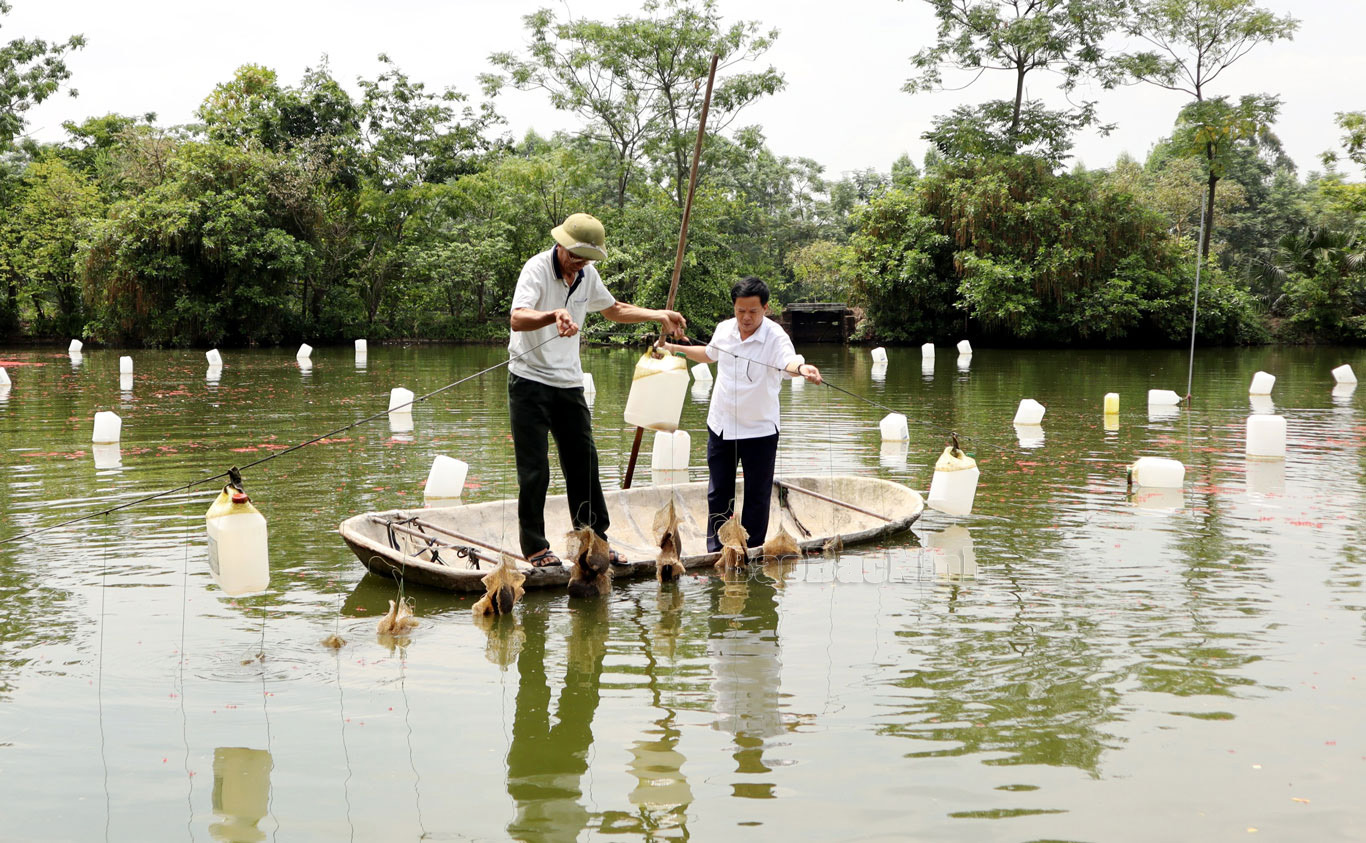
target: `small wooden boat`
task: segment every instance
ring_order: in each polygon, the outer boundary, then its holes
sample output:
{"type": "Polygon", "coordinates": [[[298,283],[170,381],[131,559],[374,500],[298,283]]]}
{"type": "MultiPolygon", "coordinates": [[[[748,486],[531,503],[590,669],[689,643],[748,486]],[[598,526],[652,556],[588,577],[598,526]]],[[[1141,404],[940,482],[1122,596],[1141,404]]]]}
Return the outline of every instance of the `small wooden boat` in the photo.
{"type": "MultiPolygon", "coordinates": [[[[517,561],[519,570],[526,574],[525,588],[564,587],[570,576],[566,537],[571,528],[566,498],[562,495],[547,498],[545,513],[548,536],[557,555],[567,563],[562,566],[534,568],[520,557],[516,500],[507,500],[440,508],[406,509],[356,515],[339,524],[339,533],[368,570],[382,576],[401,576],[408,582],[459,592],[483,593],[482,579],[505,553],[517,561]]],[[[795,538],[802,549],[819,551],[836,537],[846,546],[907,531],[923,512],[923,500],[917,492],[883,479],[851,476],[785,478],[775,482],[768,539],[782,527],[795,538]]],[[[653,577],[658,549],[651,531],[655,513],[672,498],[679,512],[683,564],[687,569],[712,566],[720,554],[705,551],[706,481],[619,490],[605,493],[610,519],[608,534],[612,547],[627,557],[628,564],[612,566],[613,578],[653,577]]],[[[742,499],[744,483],[740,482],[735,496],[742,499]]]]}

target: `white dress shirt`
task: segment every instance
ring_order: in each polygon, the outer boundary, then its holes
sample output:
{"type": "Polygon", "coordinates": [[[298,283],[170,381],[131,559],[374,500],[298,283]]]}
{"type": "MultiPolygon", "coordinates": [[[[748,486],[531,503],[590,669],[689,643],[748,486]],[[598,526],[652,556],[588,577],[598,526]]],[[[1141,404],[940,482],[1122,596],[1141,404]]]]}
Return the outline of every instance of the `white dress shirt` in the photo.
{"type": "MultiPolygon", "coordinates": [[[[567,309],[575,323],[582,326],[588,312],[598,312],[612,306],[616,300],[604,285],[596,268],[590,265],[581,270],[579,283],[572,291],[557,272],[553,248],[534,256],[524,265],[513,295],[512,309],[527,308],[544,312],[567,309]]],[[[583,376],[579,354],[580,334],[554,339],[536,348],[542,342],[558,335],[557,323],[553,322],[532,331],[512,331],[507,351],[515,357],[508,363],[508,370],[515,375],[556,387],[583,387],[583,376]]]]}
{"type": "Polygon", "coordinates": [[[782,371],[793,363],[804,364],[804,358],[796,353],[790,338],[774,320],[765,318],[751,336],[742,341],[736,319],[732,318],[719,323],[706,349],[706,355],[717,362],[717,378],[711,395],[707,423],[709,428],[727,440],[754,438],[772,435],[780,430],[779,392],[782,381],[791,376],[782,371]]]}

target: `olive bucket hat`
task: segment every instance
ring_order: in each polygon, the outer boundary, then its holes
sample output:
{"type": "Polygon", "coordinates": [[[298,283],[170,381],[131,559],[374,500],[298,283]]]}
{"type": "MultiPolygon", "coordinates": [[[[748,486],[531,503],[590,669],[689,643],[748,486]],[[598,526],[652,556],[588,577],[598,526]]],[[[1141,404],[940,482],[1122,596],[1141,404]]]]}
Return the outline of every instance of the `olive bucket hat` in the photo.
{"type": "Polygon", "coordinates": [[[575,213],[566,218],[563,224],[552,229],[551,233],[555,240],[573,254],[579,257],[599,261],[607,259],[605,247],[605,232],[603,224],[594,216],[584,213],[575,213]]]}

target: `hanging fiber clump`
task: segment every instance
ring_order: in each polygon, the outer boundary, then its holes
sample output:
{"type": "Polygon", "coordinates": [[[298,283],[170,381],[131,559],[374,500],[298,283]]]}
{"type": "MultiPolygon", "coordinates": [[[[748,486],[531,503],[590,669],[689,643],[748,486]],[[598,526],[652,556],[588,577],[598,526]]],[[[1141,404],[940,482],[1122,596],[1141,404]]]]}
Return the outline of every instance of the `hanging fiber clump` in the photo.
{"type": "Polygon", "coordinates": [[[777,533],[762,545],[762,555],[765,560],[781,560],[785,558],[801,556],[801,551],[794,537],[787,532],[784,526],[780,525],[777,533]]]}
{"type": "Polygon", "coordinates": [[[481,579],[486,588],[486,593],[473,605],[473,611],[476,616],[493,616],[510,614],[517,601],[524,595],[523,585],[526,575],[517,570],[514,562],[505,554],[501,556],[499,565],[481,579]]]}
{"type": "Polygon", "coordinates": [[[566,534],[575,548],[571,553],[574,567],[566,590],[573,597],[591,597],[605,595],[611,588],[610,549],[606,541],[589,526],[566,534]]]}
{"type": "Polygon", "coordinates": [[[390,607],[388,613],[377,623],[377,633],[381,635],[401,636],[406,634],[419,624],[413,613],[413,599],[401,597],[397,600],[389,600],[390,607]]]}
{"type": "Polygon", "coordinates": [[[734,515],[718,529],[717,535],[722,544],[721,554],[716,564],[717,569],[729,570],[743,566],[747,561],[746,543],[748,539],[748,533],[741,524],[738,515],[734,515]]]}
{"type": "Polygon", "coordinates": [[[678,517],[672,497],[668,503],[655,514],[653,524],[654,537],[660,548],[660,552],[656,562],[657,580],[662,583],[677,581],[684,574],[684,568],[681,562],[681,538],[678,525],[678,517]]]}

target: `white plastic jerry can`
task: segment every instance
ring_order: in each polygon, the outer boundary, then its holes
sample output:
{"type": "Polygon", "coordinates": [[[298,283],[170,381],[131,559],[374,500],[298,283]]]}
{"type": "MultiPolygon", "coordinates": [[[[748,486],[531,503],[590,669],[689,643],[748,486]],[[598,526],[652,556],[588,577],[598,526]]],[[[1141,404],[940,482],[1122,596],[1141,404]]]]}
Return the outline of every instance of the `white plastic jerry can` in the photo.
{"type": "Polygon", "coordinates": [[[225,487],[206,514],[209,562],[214,580],[227,596],[239,596],[263,591],[269,586],[268,535],[266,519],[252,504],[249,497],[239,489],[230,485],[225,487]]]}
{"type": "Polygon", "coordinates": [[[935,348],[933,343],[924,343],[921,347],[923,359],[933,359],[935,356],[935,348]]]}
{"type": "Polygon", "coordinates": [[[121,438],[121,418],[115,413],[111,411],[100,411],[95,414],[92,440],[93,444],[117,444],[121,438]]]}
{"type": "Polygon", "coordinates": [[[1148,404],[1151,406],[1172,406],[1179,405],[1182,399],[1180,395],[1174,391],[1170,390],[1164,390],[1150,389],[1148,392],[1148,404]]]}
{"type": "Polygon", "coordinates": [[[690,460],[690,434],[684,430],[678,430],[671,433],[665,432],[656,432],[654,436],[651,471],[687,471],[690,460]]]}
{"type": "Polygon", "coordinates": [[[1345,383],[1357,384],[1357,379],[1352,368],[1349,364],[1343,364],[1331,370],[1336,383],[1340,384],[1345,383]]]}
{"type": "Polygon", "coordinates": [[[957,349],[960,355],[971,355],[973,351],[970,341],[965,339],[957,342],[957,349]]]}
{"type": "Polygon", "coordinates": [[[11,384],[11,379],[4,367],[0,367],[0,388],[8,388],[11,384]]]}
{"type": "Polygon", "coordinates": [[[955,447],[947,447],[937,462],[926,503],[936,510],[953,515],[970,515],[980,473],[974,459],[955,447]]]}
{"type": "Polygon", "coordinates": [[[434,459],[424,489],[424,501],[428,507],[441,506],[459,502],[468,472],[468,464],[461,460],[443,455],[437,455],[434,459]]]}
{"type": "Polygon", "coordinates": [[[909,441],[908,418],[902,413],[891,413],[880,420],[879,425],[883,441],[909,441]]]}
{"type": "Polygon", "coordinates": [[[886,364],[888,361],[887,353],[884,347],[879,347],[872,349],[871,354],[872,360],[874,364],[886,364]]]}
{"type": "Polygon", "coordinates": [[[624,414],[624,421],[630,425],[659,431],[672,432],[678,428],[690,380],[686,358],[672,354],[656,357],[648,351],[636,364],[624,414]]]}
{"type": "Polygon", "coordinates": [[[300,345],[300,347],[296,353],[296,359],[310,359],[313,347],[306,343],[300,345]]]}
{"type": "Polygon", "coordinates": [[[1128,468],[1129,478],[1131,484],[1153,488],[1181,488],[1184,483],[1185,466],[1178,460],[1158,457],[1141,457],[1128,468]]]}
{"type": "Polygon", "coordinates": [[[1287,422],[1285,416],[1257,414],[1248,417],[1246,423],[1246,432],[1245,453],[1248,458],[1274,459],[1283,459],[1286,454],[1287,422]]]}
{"type": "Polygon", "coordinates": [[[691,367],[691,370],[694,381],[701,383],[712,383],[713,377],[709,365],[705,363],[699,363],[691,367]]]}
{"type": "Polygon", "coordinates": [[[206,352],[206,359],[207,363],[210,368],[217,367],[221,367],[223,364],[222,356],[218,349],[214,348],[206,352]]]}
{"type": "Polygon", "coordinates": [[[1270,395],[1277,377],[1264,371],[1257,371],[1253,377],[1249,389],[1249,395],[1270,395]]]}
{"type": "Polygon", "coordinates": [[[1022,400],[1018,406],[1013,422],[1016,425],[1040,425],[1046,411],[1044,405],[1033,399],[1027,398],[1022,400]]]}

